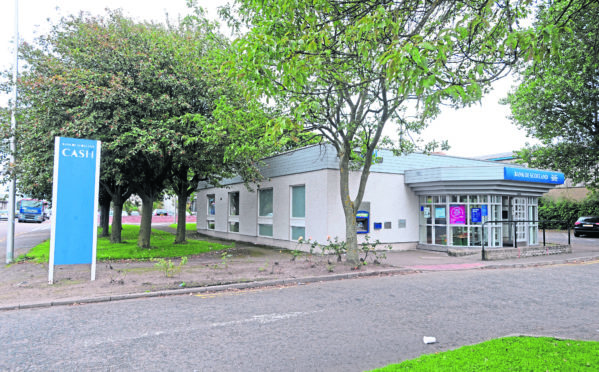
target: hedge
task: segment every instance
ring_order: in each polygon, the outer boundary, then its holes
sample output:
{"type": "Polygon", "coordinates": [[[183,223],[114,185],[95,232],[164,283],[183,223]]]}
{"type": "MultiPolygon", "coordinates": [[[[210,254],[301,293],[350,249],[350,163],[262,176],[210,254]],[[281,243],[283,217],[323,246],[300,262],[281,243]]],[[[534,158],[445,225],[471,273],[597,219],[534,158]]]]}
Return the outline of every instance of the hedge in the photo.
{"type": "Polygon", "coordinates": [[[599,193],[589,194],[587,198],[581,201],[575,201],[567,199],[560,199],[556,200],[545,197],[539,198],[539,220],[564,220],[569,222],[555,225],[546,227],[553,228],[566,229],[570,226],[581,216],[589,216],[587,215],[599,216],[599,193]]]}

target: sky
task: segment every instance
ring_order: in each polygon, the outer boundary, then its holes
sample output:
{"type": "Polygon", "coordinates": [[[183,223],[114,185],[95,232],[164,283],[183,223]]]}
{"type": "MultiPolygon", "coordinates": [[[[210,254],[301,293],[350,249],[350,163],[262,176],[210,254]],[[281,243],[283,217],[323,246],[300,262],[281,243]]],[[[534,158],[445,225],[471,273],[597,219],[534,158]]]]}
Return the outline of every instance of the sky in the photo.
{"type": "MultiPolygon", "coordinates": [[[[512,79],[505,79],[495,83],[491,92],[483,98],[480,104],[457,110],[445,107],[442,112],[428,127],[422,134],[423,140],[448,140],[451,148],[446,154],[457,156],[472,157],[509,152],[519,149],[528,142],[537,143],[534,139],[527,138],[525,132],[519,129],[508,119],[509,107],[497,103],[501,98],[505,97],[513,84],[512,79]]],[[[175,19],[188,13],[185,0],[32,0],[18,0],[19,16],[19,38],[23,41],[31,41],[36,37],[46,33],[49,29],[50,22],[56,22],[61,16],[78,13],[84,11],[94,14],[103,14],[106,9],[122,9],[125,15],[140,20],[165,21],[167,12],[170,19],[175,19]]],[[[0,70],[10,69],[14,62],[13,47],[15,18],[14,7],[15,0],[6,0],[0,15],[0,70]]],[[[207,10],[209,16],[216,19],[216,8],[228,0],[198,0],[198,4],[207,10]]],[[[6,105],[7,97],[0,97],[0,105],[6,105]]],[[[392,133],[392,128],[388,128],[388,132],[392,133]]]]}

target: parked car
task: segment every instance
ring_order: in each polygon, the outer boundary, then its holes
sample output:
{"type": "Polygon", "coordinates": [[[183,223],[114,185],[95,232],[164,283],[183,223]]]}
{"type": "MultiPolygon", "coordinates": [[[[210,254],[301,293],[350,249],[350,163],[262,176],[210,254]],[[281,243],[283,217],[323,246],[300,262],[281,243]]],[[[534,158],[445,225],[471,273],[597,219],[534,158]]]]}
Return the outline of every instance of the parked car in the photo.
{"type": "Polygon", "coordinates": [[[6,210],[0,210],[0,220],[6,220],[7,222],[8,218],[8,211],[6,210]]]}
{"type": "Polygon", "coordinates": [[[153,215],[158,216],[169,216],[170,214],[167,210],[163,209],[155,209],[153,215]]]}
{"type": "Polygon", "coordinates": [[[140,215],[138,211],[132,211],[130,215],[133,216],[138,216],[140,215]]]}
{"type": "Polygon", "coordinates": [[[599,234],[599,216],[583,216],[576,221],[574,225],[574,236],[577,237],[584,234],[599,234]]]}

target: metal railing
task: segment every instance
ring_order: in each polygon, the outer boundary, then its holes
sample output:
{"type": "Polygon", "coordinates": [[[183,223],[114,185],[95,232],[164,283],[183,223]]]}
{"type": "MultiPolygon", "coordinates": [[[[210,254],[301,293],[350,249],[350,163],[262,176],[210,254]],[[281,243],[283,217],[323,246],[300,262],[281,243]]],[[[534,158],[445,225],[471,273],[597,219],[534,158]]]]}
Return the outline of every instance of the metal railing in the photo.
{"type": "Polygon", "coordinates": [[[517,223],[535,223],[539,224],[539,228],[542,224],[543,238],[543,247],[547,246],[546,245],[546,225],[549,223],[565,223],[568,227],[568,245],[572,244],[571,243],[571,235],[570,222],[563,220],[501,220],[497,221],[487,221],[483,222],[482,227],[482,239],[481,243],[482,251],[482,260],[485,260],[485,225],[490,224],[508,224],[513,223],[513,240],[514,248],[518,248],[517,241],[517,223]]]}

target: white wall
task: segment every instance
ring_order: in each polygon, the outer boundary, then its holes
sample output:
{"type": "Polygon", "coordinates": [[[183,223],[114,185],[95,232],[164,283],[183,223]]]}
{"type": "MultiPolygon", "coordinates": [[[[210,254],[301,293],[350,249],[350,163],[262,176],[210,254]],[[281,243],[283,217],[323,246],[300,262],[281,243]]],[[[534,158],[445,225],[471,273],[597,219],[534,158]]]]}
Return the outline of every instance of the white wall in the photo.
{"type": "MultiPolygon", "coordinates": [[[[235,184],[225,188],[200,190],[197,193],[198,203],[198,231],[218,237],[294,249],[308,249],[291,240],[290,231],[290,218],[291,186],[305,185],[306,199],[305,237],[325,244],[328,236],[343,239],[345,235],[345,221],[339,193],[339,170],[326,169],[311,172],[277,177],[253,186],[254,191],[248,191],[243,184],[235,184]],[[257,188],[273,188],[273,238],[258,237],[257,229],[258,219],[258,197],[257,188]],[[240,233],[228,232],[228,193],[237,191],[240,193],[240,233]],[[216,202],[215,231],[206,230],[207,208],[207,194],[215,194],[216,202]]],[[[371,173],[363,200],[371,203],[370,237],[372,241],[378,239],[383,243],[390,243],[396,248],[415,248],[418,237],[418,198],[404,183],[403,175],[395,174],[371,173]],[[373,230],[373,222],[391,222],[391,229],[373,230]],[[405,219],[407,223],[406,228],[398,228],[398,219],[405,219]]],[[[350,179],[350,191],[353,198],[357,190],[360,175],[354,173],[350,179]]]]}
{"type": "MultiPolygon", "coordinates": [[[[404,183],[404,176],[399,174],[371,173],[369,177],[362,202],[370,202],[370,229],[369,236],[371,241],[379,240],[383,243],[412,243],[407,248],[413,248],[418,240],[418,197],[404,183]],[[391,221],[391,229],[374,230],[374,222],[386,223],[391,221]],[[406,219],[406,228],[398,228],[399,219],[406,219]]],[[[329,183],[336,186],[330,188],[328,225],[329,234],[333,237],[337,236],[341,238],[345,236],[345,225],[343,211],[339,194],[339,173],[335,171],[330,171],[329,178],[329,183]]],[[[359,173],[353,173],[350,178],[350,195],[353,199],[357,192],[359,181],[359,173]]],[[[359,234],[360,242],[365,235],[359,234]]],[[[403,244],[397,244],[396,248],[403,244]]]]}

